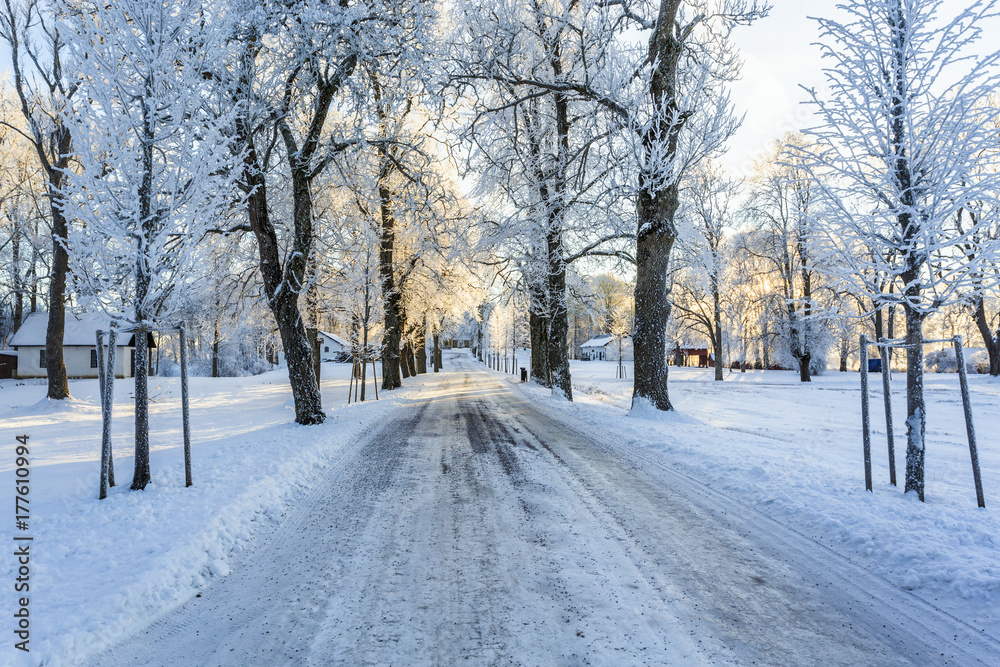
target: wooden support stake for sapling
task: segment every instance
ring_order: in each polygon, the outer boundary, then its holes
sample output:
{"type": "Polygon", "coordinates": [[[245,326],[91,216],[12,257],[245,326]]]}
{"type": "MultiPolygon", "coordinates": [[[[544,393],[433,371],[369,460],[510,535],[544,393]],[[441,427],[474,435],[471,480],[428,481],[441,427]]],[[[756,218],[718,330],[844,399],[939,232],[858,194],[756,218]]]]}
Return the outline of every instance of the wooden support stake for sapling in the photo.
{"type": "Polygon", "coordinates": [[[965,366],[962,338],[959,334],[954,339],[961,391],[969,445],[978,504],[979,508],[985,508],[985,503],[983,491],[972,415],[967,376],[967,370],[965,366]]]}
{"type": "Polygon", "coordinates": [[[105,376],[106,370],[104,364],[105,359],[104,352],[104,332],[98,330],[96,333],[96,354],[98,365],[99,395],[101,400],[102,412],[103,417],[104,406],[105,376]]]}
{"type": "Polygon", "coordinates": [[[869,410],[868,385],[868,341],[865,335],[860,336],[860,352],[862,407],[862,422],[865,474],[866,490],[873,492],[872,483],[869,410]]]}
{"type": "Polygon", "coordinates": [[[179,329],[181,378],[182,420],[186,487],[192,486],[191,454],[190,435],[189,406],[186,333],[182,325],[179,329]]]}
{"type": "Polygon", "coordinates": [[[888,364],[888,359],[890,355],[888,353],[889,346],[885,339],[881,337],[880,342],[884,347],[881,347],[882,378],[887,434],[888,458],[890,478],[890,482],[893,486],[897,486],[894,453],[894,436],[891,405],[891,399],[890,378],[888,364]]]}
{"type": "Polygon", "coordinates": [[[352,356],[352,369],[349,380],[348,401],[348,405],[350,405],[352,401],[352,396],[354,389],[354,384],[356,372],[357,363],[356,358],[352,356]]]}
{"type": "Polygon", "coordinates": [[[113,402],[113,389],[115,354],[117,331],[113,326],[108,333],[108,352],[105,366],[105,356],[103,350],[103,332],[97,332],[97,348],[102,410],[102,439],[99,499],[106,499],[108,486],[114,487],[114,480],[111,439],[111,426],[113,402]]]}

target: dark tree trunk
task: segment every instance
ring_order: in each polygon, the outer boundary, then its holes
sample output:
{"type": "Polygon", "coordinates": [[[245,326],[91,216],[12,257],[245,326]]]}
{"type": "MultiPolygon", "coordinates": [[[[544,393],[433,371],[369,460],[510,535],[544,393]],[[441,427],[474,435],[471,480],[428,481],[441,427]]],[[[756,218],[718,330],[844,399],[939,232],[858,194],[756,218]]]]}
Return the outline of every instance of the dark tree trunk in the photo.
{"type": "Polygon", "coordinates": [[[894,48],[892,54],[892,71],[898,73],[892,80],[893,87],[890,114],[890,134],[889,147],[893,156],[890,174],[894,191],[900,194],[896,217],[900,247],[910,249],[904,256],[900,279],[905,288],[904,313],[906,322],[907,394],[907,443],[905,492],[916,491],[920,500],[924,500],[925,407],[923,389],[923,339],[922,328],[926,315],[914,307],[922,303],[922,273],[925,267],[925,256],[921,251],[920,239],[925,230],[914,189],[914,178],[907,152],[914,143],[907,120],[906,105],[910,103],[904,74],[907,70],[909,26],[904,25],[902,21],[904,15],[901,1],[897,0],[896,10],[888,13],[894,48]]]}
{"type": "Polygon", "coordinates": [[[985,308],[985,301],[982,295],[978,294],[974,299],[973,304],[973,313],[975,322],[983,341],[984,346],[987,350],[989,359],[989,372],[992,377],[1000,376],[1000,331],[998,331],[996,338],[991,331],[989,320],[985,308]]]}
{"type": "Polygon", "coordinates": [[[22,230],[16,219],[12,219],[14,226],[12,232],[11,244],[12,256],[12,273],[14,293],[15,298],[13,311],[14,325],[16,329],[23,321],[24,291],[24,285],[21,274],[20,265],[21,259],[20,254],[20,250],[22,230]]]}
{"type": "Polygon", "coordinates": [[[148,413],[148,373],[149,363],[147,331],[148,307],[146,303],[151,285],[153,266],[148,253],[148,246],[157,231],[158,223],[157,216],[153,211],[154,129],[153,110],[148,106],[151,95],[151,84],[148,79],[144,82],[147,96],[140,99],[143,117],[142,156],[142,182],[138,191],[139,217],[139,250],[135,265],[136,293],[134,303],[136,328],[134,333],[135,347],[134,379],[135,395],[135,442],[134,471],[131,490],[143,490],[150,481],[148,413]]]}
{"type": "Polygon", "coordinates": [[[415,347],[416,355],[416,372],[419,374],[427,374],[427,368],[426,333],[426,319],[423,324],[419,327],[416,333],[415,347]]]}
{"type": "Polygon", "coordinates": [[[840,372],[848,372],[849,341],[846,338],[842,338],[840,349],[840,364],[839,368],[840,372]]]}
{"type": "Polygon", "coordinates": [[[213,332],[212,357],[212,377],[216,378],[220,377],[219,366],[219,358],[220,336],[219,323],[217,317],[214,321],[213,332]]]}
{"type": "Polygon", "coordinates": [[[529,320],[531,355],[530,361],[531,371],[531,379],[542,386],[549,387],[550,383],[547,361],[548,357],[548,320],[543,313],[547,311],[544,290],[535,288],[530,290],[529,320]]]}
{"type": "Polygon", "coordinates": [[[409,358],[410,358],[409,342],[408,340],[403,342],[400,352],[400,369],[402,380],[411,377],[409,358]]]}
{"type": "Polygon", "coordinates": [[[723,360],[722,356],[723,342],[721,298],[718,287],[718,280],[713,277],[714,324],[713,329],[713,344],[715,355],[715,361],[714,365],[715,369],[714,381],[723,381],[724,377],[723,370],[723,360]]]}
{"type": "Polygon", "coordinates": [[[800,270],[803,288],[803,299],[801,327],[802,327],[800,370],[800,382],[811,382],[810,366],[812,357],[812,348],[810,335],[812,312],[811,273],[806,252],[805,242],[800,239],[797,250],[800,258],[800,270]]]}
{"type": "Polygon", "coordinates": [[[287,266],[282,267],[281,252],[275,229],[269,218],[265,175],[261,167],[249,123],[249,119],[241,115],[237,122],[237,136],[241,145],[245,148],[244,173],[245,184],[250,193],[247,200],[248,218],[258,246],[260,269],[269,308],[274,316],[284,350],[295,409],[297,423],[306,425],[322,423],[325,418],[313,363],[312,350],[298,305],[299,290],[304,281],[305,262],[311,248],[312,234],[312,212],[310,203],[308,182],[303,181],[304,174],[299,172],[294,180],[293,191],[296,232],[287,266]]]}
{"type": "Polygon", "coordinates": [[[383,293],[384,313],[384,325],[382,362],[382,390],[392,390],[401,387],[400,350],[402,331],[401,310],[402,298],[395,284],[395,276],[393,262],[395,232],[391,196],[388,187],[384,184],[379,187],[381,221],[380,260],[379,269],[383,293]]]}
{"type": "Polygon", "coordinates": [[[322,357],[319,334],[319,329],[311,327],[306,327],[305,330],[307,340],[310,346],[310,356],[314,375],[318,386],[321,380],[321,373],[322,357]]]}
{"type": "Polygon", "coordinates": [[[548,366],[551,372],[552,389],[561,393],[567,400],[572,400],[572,388],[568,349],[568,335],[569,331],[566,298],[566,267],[562,255],[561,234],[549,234],[549,292],[552,296],[548,335],[548,366]]]}
{"type": "MultiPolygon", "coordinates": [[[[38,265],[41,258],[38,248],[33,246],[31,263],[26,281],[29,287],[29,312],[34,313],[38,311],[38,265]]],[[[36,222],[34,231],[37,237],[38,231],[38,223],[36,222]]]]}
{"type": "Polygon", "coordinates": [[[926,420],[923,387],[923,336],[922,329],[924,316],[904,305],[906,318],[907,366],[907,443],[905,492],[916,491],[920,500],[924,501],[924,457],[926,420]]]}
{"type": "Polygon", "coordinates": [[[807,352],[808,353],[801,354],[798,360],[799,362],[800,382],[811,382],[810,366],[811,360],[811,354],[807,352]]]}
{"type": "Polygon", "coordinates": [[[408,372],[411,377],[416,377],[417,373],[414,351],[412,343],[408,340],[407,340],[405,348],[405,360],[408,372]]]}
{"type": "MultiPolygon", "coordinates": [[[[49,175],[50,207],[52,222],[52,234],[53,254],[49,280],[49,315],[46,336],[46,369],[48,384],[47,398],[61,400],[70,397],[63,348],[65,321],[65,297],[69,260],[67,249],[68,225],[65,217],[62,212],[59,197],[54,194],[59,192],[63,178],[63,170],[57,167],[51,170],[49,175]]],[[[65,139],[59,136],[60,146],[64,140],[66,152],[70,149],[69,130],[63,130],[56,135],[65,134],[65,139]]],[[[58,164],[62,164],[65,160],[61,159],[58,164]]]]}
{"type": "MultiPolygon", "coordinates": [[[[568,400],[572,401],[572,386],[568,345],[569,329],[566,282],[566,261],[564,256],[563,235],[567,181],[565,166],[570,155],[569,136],[572,123],[569,112],[569,101],[565,93],[556,93],[554,97],[557,136],[559,143],[559,160],[560,166],[555,175],[554,184],[554,200],[548,203],[550,213],[546,239],[548,263],[549,324],[548,335],[548,363],[553,391],[560,393],[568,400]]],[[[557,42],[552,53],[551,65],[556,79],[562,77],[561,45],[557,42]]],[[[548,201],[548,192],[543,183],[543,201],[548,201]]]]}
{"type": "MultiPolygon", "coordinates": [[[[679,192],[676,177],[663,184],[666,173],[640,173],[640,186],[637,201],[637,235],[636,262],[633,408],[645,403],[659,410],[672,410],[667,388],[668,374],[666,362],[666,327],[670,312],[668,297],[667,274],[670,254],[676,238],[674,220],[679,204],[679,192]]],[[[678,0],[664,0],[660,6],[655,28],[649,42],[650,58],[656,65],[651,75],[649,93],[656,117],[643,134],[642,141],[647,157],[663,152],[661,164],[648,167],[654,170],[670,170],[678,149],[678,141],[685,117],[685,110],[679,107],[676,88],[677,74],[683,46],[675,30],[677,14],[682,3],[678,0]]]]}
{"type": "Polygon", "coordinates": [[[672,221],[679,203],[677,189],[676,185],[652,196],[644,189],[639,196],[636,265],[634,351],[634,371],[633,408],[644,402],[659,410],[672,410],[668,392],[668,372],[666,362],[666,327],[670,312],[670,305],[667,299],[667,274],[670,253],[675,240],[672,221]]]}
{"type": "Polygon", "coordinates": [[[135,450],[133,479],[130,490],[143,490],[151,480],[149,453],[148,391],[148,345],[147,334],[144,329],[139,329],[135,334],[135,357],[134,361],[135,371],[134,383],[135,391],[135,450]]]}
{"type": "Polygon", "coordinates": [[[440,335],[437,331],[432,334],[433,341],[432,360],[435,373],[440,372],[442,366],[442,362],[440,342],[440,335]]]}
{"type": "Polygon", "coordinates": [[[411,377],[407,360],[409,342],[404,341],[400,351],[400,367],[401,379],[406,379],[411,377]]]}
{"type": "MultiPolygon", "coordinates": [[[[8,4],[9,32],[5,36],[10,45],[15,88],[18,95],[22,114],[31,130],[31,142],[46,176],[51,219],[51,238],[53,253],[49,276],[48,318],[45,347],[46,353],[47,395],[48,399],[61,400],[70,397],[63,347],[65,324],[65,296],[69,263],[67,247],[68,225],[62,210],[61,197],[61,186],[71,158],[72,140],[70,129],[56,116],[53,126],[47,117],[42,121],[32,114],[28,93],[25,89],[20,56],[21,39],[26,39],[28,28],[20,26],[8,4]]],[[[64,81],[57,50],[51,64],[51,71],[43,72],[53,96],[58,88],[61,92],[64,81]]],[[[32,290],[32,313],[36,310],[36,289],[32,290]]],[[[37,274],[33,270],[33,281],[37,281],[37,274]]],[[[62,91],[70,98],[71,92],[62,91]]]]}
{"type": "Polygon", "coordinates": [[[352,56],[342,63],[336,75],[324,79],[314,88],[308,117],[300,118],[308,124],[300,144],[287,114],[275,117],[273,132],[280,137],[285,147],[292,187],[292,220],[293,232],[290,244],[279,244],[276,231],[270,220],[266,191],[266,170],[255,147],[253,122],[248,114],[252,72],[260,34],[252,29],[242,40],[239,88],[242,102],[246,102],[236,121],[236,139],[244,151],[244,186],[249,194],[247,199],[248,219],[258,245],[259,263],[268,305],[275,318],[284,349],[295,408],[296,422],[305,425],[322,423],[325,419],[314,364],[312,345],[308,338],[298,303],[298,296],[306,284],[305,275],[312,248],[314,215],[311,183],[323,171],[313,164],[317,151],[325,147],[322,139],[323,129],[335,94],[354,70],[356,58],[352,56]]]}
{"type": "MultiPolygon", "coordinates": [[[[41,257],[39,257],[38,248],[32,248],[31,253],[31,265],[28,269],[28,276],[25,277],[25,282],[29,285],[28,292],[28,312],[38,313],[38,263],[41,257]]],[[[35,234],[38,234],[38,226],[36,222],[35,227],[35,234]]]]}

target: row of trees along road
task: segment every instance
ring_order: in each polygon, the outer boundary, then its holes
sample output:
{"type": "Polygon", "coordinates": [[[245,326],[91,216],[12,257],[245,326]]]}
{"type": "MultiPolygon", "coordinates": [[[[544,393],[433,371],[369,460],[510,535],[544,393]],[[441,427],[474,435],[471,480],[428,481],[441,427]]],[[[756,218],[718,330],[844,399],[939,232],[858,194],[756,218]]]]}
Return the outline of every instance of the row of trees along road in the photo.
{"type": "Polygon", "coordinates": [[[566,269],[572,261],[594,254],[610,254],[634,263],[636,274],[634,347],[636,356],[633,405],[670,410],[665,354],[668,315],[667,280],[671,252],[677,235],[675,217],[680,204],[679,183],[684,173],[718,152],[740,124],[724,89],[739,73],[739,61],[728,38],[733,28],[767,15],[767,4],[737,0],[719,2],[570,0],[553,2],[503,2],[483,13],[475,2],[460,4],[456,55],[450,59],[452,85],[472,100],[475,119],[466,135],[474,168],[491,176],[515,213],[502,220],[504,238],[517,226],[522,249],[510,262],[527,284],[531,298],[532,348],[546,353],[532,355],[532,376],[571,399],[567,343],[566,269]],[[613,245],[622,238],[635,238],[635,251],[613,245]],[[582,230],[577,244],[568,243],[568,229],[582,230]],[[619,221],[632,218],[634,227],[626,234],[619,221]]]}
{"type": "MultiPolygon", "coordinates": [[[[16,191],[44,190],[31,214],[47,223],[8,225],[19,246],[13,285],[23,312],[23,294],[20,243],[31,238],[34,267],[47,263],[49,397],[69,396],[61,345],[67,297],[141,331],[171,324],[189,312],[197,278],[232,254],[232,280],[213,280],[217,290],[258,291],[281,337],[299,424],[323,422],[314,339],[327,300],[349,316],[356,346],[379,337],[386,390],[416,371],[428,332],[437,342],[445,322],[484,297],[470,266],[526,296],[534,378],[571,400],[568,341],[574,269],[601,260],[635,272],[633,409],[670,410],[666,360],[672,303],[712,339],[721,373],[722,321],[759,318],[750,306],[727,302],[725,290],[764,291],[783,311],[782,334],[807,381],[820,314],[876,318],[876,333],[890,335],[900,308],[905,324],[908,408],[907,488],[922,493],[924,415],[921,344],[925,322],[944,308],[969,307],[1000,374],[1000,351],[990,335],[989,292],[996,284],[999,121],[993,92],[998,55],[979,55],[983,24],[997,18],[996,0],[979,0],[952,19],[940,17],[938,0],[847,1],[836,18],[819,19],[829,92],[812,91],[817,127],[786,139],[741,187],[719,171],[717,161],[740,122],[726,89],[741,71],[731,32],[766,16],[768,4],[751,0],[504,0],[490,5],[457,0],[442,21],[435,6],[420,0],[162,1],[3,0],[0,33],[12,55],[14,117],[4,109],[5,141],[17,140],[33,154],[33,169],[22,161],[16,191]],[[41,249],[30,229],[51,231],[48,247],[41,249]],[[256,274],[245,271],[248,251],[253,253],[256,274]],[[458,193],[472,192],[476,210],[458,193]]],[[[137,438],[136,488],[148,482],[144,436],[137,438]]],[[[137,423],[145,421],[145,379],[136,377],[137,423]]],[[[234,304],[216,297],[214,322],[234,304]]],[[[15,214],[23,218],[32,198],[18,198],[15,214]]],[[[144,365],[145,337],[138,336],[137,358],[144,365]]]]}
{"type": "MultiPolygon", "coordinates": [[[[102,310],[121,327],[137,331],[136,368],[147,368],[146,331],[175,324],[190,304],[190,294],[211,265],[218,268],[216,244],[237,248],[248,233],[256,249],[260,289],[280,334],[299,424],[323,422],[313,346],[298,298],[308,292],[319,266],[314,247],[325,218],[315,205],[333,163],[346,155],[375,150],[384,167],[376,189],[387,187],[387,169],[425,189],[421,206],[435,206],[456,218],[442,203],[454,198],[453,183],[437,183],[406,167],[400,152],[428,156],[392,132],[392,123],[366,123],[373,114],[385,121],[384,88],[405,77],[415,81],[410,100],[424,92],[433,73],[431,44],[436,18],[433,7],[418,1],[249,3],[142,2],[129,0],[107,4],[6,0],[0,32],[11,48],[15,89],[24,123],[4,123],[32,146],[46,176],[52,234],[49,291],[48,373],[50,398],[69,397],[61,352],[67,277],[72,267],[72,293],[84,308],[102,310]]],[[[132,488],[141,489],[149,482],[146,372],[136,374],[136,467],[132,488]]],[[[383,227],[378,242],[392,262],[392,232],[385,219],[408,214],[401,209],[419,198],[391,198],[380,191],[383,227]]],[[[426,253],[414,250],[400,282],[429,260],[426,253]]],[[[382,280],[383,304],[400,299],[400,287],[382,280]]],[[[388,348],[386,356],[391,362],[398,348],[388,348]]]]}

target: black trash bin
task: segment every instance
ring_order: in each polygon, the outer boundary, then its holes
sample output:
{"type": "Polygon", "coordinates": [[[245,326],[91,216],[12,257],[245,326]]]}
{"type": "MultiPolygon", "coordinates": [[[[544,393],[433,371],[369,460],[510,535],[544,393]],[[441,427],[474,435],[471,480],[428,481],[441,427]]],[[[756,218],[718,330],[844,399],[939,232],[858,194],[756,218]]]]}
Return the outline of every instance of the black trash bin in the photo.
{"type": "Polygon", "coordinates": [[[526,368],[522,367],[520,369],[520,378],[522,383],[527,382],[528,380],[528,373],[526,368]]]}

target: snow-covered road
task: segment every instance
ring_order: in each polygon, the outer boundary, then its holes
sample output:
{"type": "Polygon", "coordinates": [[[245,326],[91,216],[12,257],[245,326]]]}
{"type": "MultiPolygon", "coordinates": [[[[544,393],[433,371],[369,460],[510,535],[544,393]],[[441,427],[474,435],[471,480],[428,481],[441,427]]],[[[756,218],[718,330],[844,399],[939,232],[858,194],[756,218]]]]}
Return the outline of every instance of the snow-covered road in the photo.
{"type": "Polygon", "coordinates": [[[525,395],[458,356],[449,371],[433,379],[419,405],[403,408],[338,462],[282,521],[280,527],[195,598],[93,662],[100,665],[471,664],[826,664],[995,664],[1000,644],[785,527],[665,466],[654,454],[529,404],[525,395]]]}

